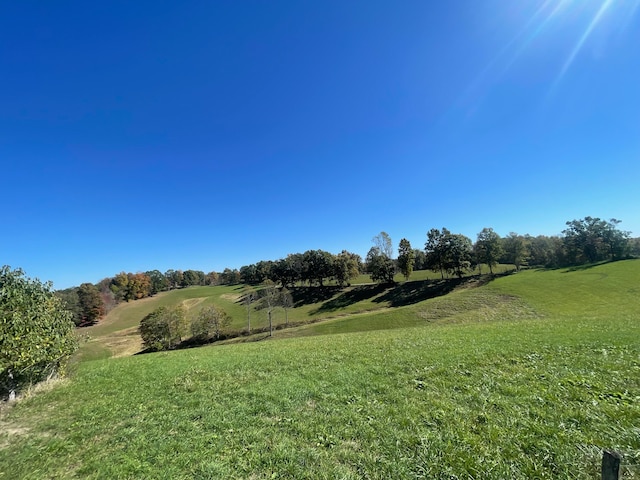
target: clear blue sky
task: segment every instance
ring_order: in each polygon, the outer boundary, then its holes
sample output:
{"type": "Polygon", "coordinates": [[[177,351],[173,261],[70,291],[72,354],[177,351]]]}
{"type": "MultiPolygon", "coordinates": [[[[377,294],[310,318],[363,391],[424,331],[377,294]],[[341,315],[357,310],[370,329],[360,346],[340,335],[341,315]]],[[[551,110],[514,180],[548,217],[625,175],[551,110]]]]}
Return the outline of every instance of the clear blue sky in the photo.
{"type": "Polygon", "coordinates": [[[221,270],[318,248],[337,253],[345,248],[365,256],[374,235],[387,230],[396,245],[403,236],[422,249],[429,228],[446,228],[474,239],[482,227],[492,227],[499,233],[560,234],[567,220],[592,216],[622,219],[621,227],[640,237],[640,0],[625,0],[275,1],[23,1],[3,2],[0,12],[0,175],[3,199],[0,261],[62,288],[128,271],[180,269],[221,270]]]}

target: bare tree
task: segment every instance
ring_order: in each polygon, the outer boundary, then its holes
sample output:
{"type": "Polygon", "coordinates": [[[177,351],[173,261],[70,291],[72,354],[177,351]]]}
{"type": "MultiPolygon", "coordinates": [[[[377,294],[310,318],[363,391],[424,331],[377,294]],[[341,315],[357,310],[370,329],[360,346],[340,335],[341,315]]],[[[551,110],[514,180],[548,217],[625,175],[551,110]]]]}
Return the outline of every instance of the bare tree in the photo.
{"type": "Polygon", "coordinates": [[[377,247],[380,253],[391,259],[393,258],[393,246],[391,238],[388,233],[382,231],[372,239],[373,244],[377,247]]]}
{"type": "Polygon", "coordinates": [[[261,291],[262,301],[264,306],[267,310],[269,323],[269,329],[270,335],[268,336],[273,336],[273,327],[272,316],[273,310],[278,303],[279,298],[279,292],[274,282],[270,280],[266,280],[263,284],[263,288],[261,291]]]}
{"type": "Polygon", "coordinates": [[[285,325],[288,326],[288,309],[293,307],[293,299],[291,294],[289,290],[284,287],[280,293],[280,303],[283,308],[285,312],[285,325]]]}
{"type": "Polygon", "coordinates": [[[251,332],[251,322],[250,318],[251,306],[254,301],[256,298],[256,293],[252,290],[245,294],[243,302],[245,304],[247,311],[247,326],[248,334],[252,333],[251,332]]]}

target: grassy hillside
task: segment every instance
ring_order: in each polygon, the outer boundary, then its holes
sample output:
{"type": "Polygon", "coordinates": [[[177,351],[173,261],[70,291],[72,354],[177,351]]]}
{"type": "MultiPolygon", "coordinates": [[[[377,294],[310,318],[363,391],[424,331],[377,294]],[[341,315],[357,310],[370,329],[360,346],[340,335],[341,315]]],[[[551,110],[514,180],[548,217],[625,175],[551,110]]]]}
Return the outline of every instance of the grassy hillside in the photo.
{"type": "MultiPolygon", "coordinates": [[[[341,288],[334,285],[328,285],[323,288],[299,286],[291,290],[295,306],[286,312],[281,308],[276,308],[273,314],[273,321],[276,326],[283,326],[287,320],[295,325],[377,311],[381,311],[413,304],[444,295],[459,286],[461,282],[456,279],[441,280],[440,274],[429,271],[416,271],[407,283],[397,275],[398,286],[389,287],[371,283],[369,277],[364,275],[354,279],[353,286],[341,288]]],[[[189,315],[195,315],[200,308],[212,303],[226,311],[233,319],[228,331],[239,333],[247,327],[247,310],[242,301],[246,293],[256,288],[243,285],[236,286],[194,287],[161,293],[153,297],[120,304],[95,326],[82,329],[83,336],[90,340],[82,345],[79,357],[85,360],[131,355],[143,349],[137,329],[141,319],[158,307],[181,304],[186,307],[189,315]]],[[[418,324],[401,313],[402,320],[389,322],[383,317],[378,321],[365,326],[355,323],[345,331],[357,331],[365,329],[396,328],[418,324]]],[[[266,310],[260,308],[257,302],[250,307],[252,329],[267,328],[268,320],[266,310]]],[[[316,330],[303,331],[299,329],[283,332],[284,336],[307,335],[322,331],[316,330]]],[[[512,266],[502,265],[497,268],[498,272],[509,270],[512,266]]]]}
{"type": "Polygon", "coordinates": [[[138,331],[138,327],[142,318],[160,306],[170,306],[178,304],[182,304],[187,308],[190,315],[194,315],[200,307],[210,304],[215,304],[222,307],[234,320],[234,327],[241,328],[240,322],[244,322],[245,311],[239,300],[242,294],[243,287],[231,286],[218,286],[216,287],[193,287],[161,293],[153,297],[135,301],[122,303],[112,310],[107,317],[94,326],[82,329],[80,334],[90,340],[81,346],[80,357],[85,360],[136,354],[143,349],[138,331]]]}
{"type": "MultiPolygon", "coordinates": [[[[640,464],[640,301],[638,297],[640,261],[625,261],[576,271],[526,272],[505,277],[478,288],[457,289],[447,295],[379,312],[358,315],[297,329],[313,336],[178,351],[80,363],[73,379],[0,412],[0,478],[476,478],[481,479],[598,478],[601,447],[616,448],[625,455],[624,464],[640,464]],[[334,332],[345,332],[396,321],[408,328],[319,335],[331,324],[334,332]]],[[[640,478],[638,468],[627,467],[623,478],[640,478]]]]}
{"type": "MultiPolygon", "coordinates": [[[[636,319],[640,306],[640,260],[631,260],[575,269],[533,270],[498,278],[480,288],[458,288],[447,295],[416,303],[403,309],[395,309],[376,316],[356,316],[306,327],[304,334],[340,333],[423,325],[427,323],[461,323],[494,320],[533,318],[549,316],[555,319],[570,317],[588,321],[611,317],[636,319]]],[[[411,284],[407,284],[405,288],[411,288],[411,284]]]]}

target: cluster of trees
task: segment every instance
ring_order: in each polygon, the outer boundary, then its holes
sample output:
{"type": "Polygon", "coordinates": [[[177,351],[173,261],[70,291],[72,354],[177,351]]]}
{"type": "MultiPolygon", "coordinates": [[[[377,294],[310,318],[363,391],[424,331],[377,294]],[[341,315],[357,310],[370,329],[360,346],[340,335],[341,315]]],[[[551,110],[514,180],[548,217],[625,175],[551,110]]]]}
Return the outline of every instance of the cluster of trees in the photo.
{"type": "Polygon", "coordinates": [[[240,267],[238,281],[251,285],[257,285],[269,281],[279,284],[284,287],[302,283],[323,286],[325,281],[333,280],[340,286],[348,285],[350,280],[360,274],[362,270],[362,260],[359,255],[344,250],[340,253],[335,255],[323,250],[309,250],[303,253],[290,254],[285,258],[274,261],[261,261],[257,263],[240,267]]]}
{"type": "Polygon", "coordinates": [[[213,305],[203,306],[194,317],[188,317],[185,307],[180,305],[174,307],[160,307],[143,318],[140,324],[139,331],[145,348],[151,351],[169,350],[175,348],[187,339],[192,343],[205,343],[213,339],[221,338],[223,328],[229,325],[231,320],[227,313],[213,305]]]}
{"type": "MultiPolygon", "coordinates": [[[[383,231],[372,239],[374,245],[367,254],[365,262],[365,271],[370,275],[372,280],[376,282],[387,283],[393,282],[393,278],[397,267],[396,263],[393,259],[393,250],[392,241],[389,235],[383,231]]],[[[405,238],[401,242],[408,242],[405,238]]]]}
{"type": "Polygon", "coordinates": [[[640,254],[640,241],[630,238],[629,232],[618,230],[619,220],[613,219],[607,221],[591,217],[566,222],[567,227],[560,236],[542,236],[520,235],[513,232],[502,238],[490,228],[484,228],[478,235],[475,243],[463,235],[450,233],[445,227],[441,230],[433,229],[428,232],[424,255],[421,259],[421,268],[426,268],[445,273],[460,275],[466,271],[479,268],[484,264],[488,266],[492,274],[496,263],[513,264],[517,271],[523,266],[554,268],[611,260],[617,260],[640,254]]]}
{"type": "MultiPolygon", "coordinates": [[[[173,349],[185,344],[191,345],[198,345],[221,339],[226,334],[222,331],[231,324],[231,317],[221,309],[213,305],[204,306],[195,314],[189,314],[183,305],[171,307],[161,306],[143,318],[138,329],[145,348],[150,351],[159,351],[173,349]]],[[[273,311],[278,307],[283,309],[285,314],[285,325],[288,325],[288,309],[293,307],[293,299],[289,290],[285,287],[280,287],[268,279],[257,289],[250,288],[244,295],[242,300],[246,307],[247,317],[247,324],[246,333],[251,334],[251,314],[252,308],[267,311],[269,336],[273,334],[273,311]]]]}
{"type": "Polygon", "coordinates": [[[122,272],[111,278],[103,279],[98,285],[100,290],[112,292],[116,302],[135,300],[151,296],[163,291],[193,286],[217,285],[219,278],[216,272],[206,274],[202,271],[194,270],[175,270],[171,269],[164,273],[154,270],[141,273],[128,273],[122,272]]]}
{"type": "Polygon", "coordinates": [[[474,245],[468,237],[461,234],[455,234],[444,228],[441,230],[432,228],[427,234],[427,240],[424,250],[413,249],[410,242],[405,238],[400,240],[398,250],[398,258],[394,260],[392,242],[390,237],[385,231],[373,238],[374,245],[368,252],[365,264],[365,271],[370,275],[372,280],[381,283],[392,283],[396,272],[400,271],[407,281],[414,270],[430,269],[440,272],[443,279],[445,274],[453,274],[460,277],[466,272],[473,269],[482,264],[487,264],[492,273],[502,251],[500,238],[491,228],[485,228],[478,236],[478,240],[474,245]]]}
{"type": "Polygon", "coordinates": [[[618,226],[621,222],[615,218],[608,221],[592,217],[583,218],[566,222],[566,227],[561,236],[541,236],[519,235],[513,232],[500,240],[502,249],[498,259],[499,263],[511,263],[518,269],[523,266],[554,268],[579,265],[603,261],[613,261],[640,255],[640,238],[632,239],[629,232],[619,230],[618,226]]]}
{"type": "Polygon", "coordinates": [[[0,268],[0,395],[11,399],[15,398],[16,392],[28,384],[40,381],[60,372],[67,359],[78,348],[71,313],[65,309],[62,300],[54,295],[51,284],[28,278],[21,270],[12,270],[6,265],[0,268]]]}
{"type": "Polygon", "coordinates": [[[623,258],[629,255],[629,245],[630,234],[616,228],[622,221],[615,219],[607,221],[598,218],[587,217],[583,219],[566,222],[567,228],[563,231],[564,237],[563,243],[566,263],[575,264],[591,263],[604,260],[615,260],[623,258]]]}
{"type": "Polygon", "coordinates": [[[98,288],[94,285],[90,283],[84,283],[79,286],[63,290],[56,291],[56,295],[63,301],[66,308],[72,315],[72,320],[76,326],[85,326],[93,324],[99,320],[106,312],[106,308],[104,300],[98,288]]]}
{"type": "Polygon", "coordinates": [[[539,236],[521,235],[512,232],[502,239],[492,228],[485,228],[478,233],[475,243],[465,235],[454,233],[445,228],[429,230],[424,250],[412,249],[408,240],[404,239],[400,241],[397,261],[392,259],[392,243],[388,234],[382,232],[372,240],[374,245],[366,256],[365,271],[370,274],[373,281],[392,282],[395,272],[400,271],[408,280],[413,270],[429,269],[441,273],[442,279],[446,274],[460,277],[467,272],[477,270],[482,274],[481,267],[486,264],[491,274],[497,263],[513,264],[517,271],[523,266],[547,267],[551,268],[620,259],[634,255],[640,255],[640,239],[631,239],[629,232],[618,230],[619,220],[613,219],[606,221],[598,218],[587,217],[583,219],[568,221],[561,236],[539,236]]]}

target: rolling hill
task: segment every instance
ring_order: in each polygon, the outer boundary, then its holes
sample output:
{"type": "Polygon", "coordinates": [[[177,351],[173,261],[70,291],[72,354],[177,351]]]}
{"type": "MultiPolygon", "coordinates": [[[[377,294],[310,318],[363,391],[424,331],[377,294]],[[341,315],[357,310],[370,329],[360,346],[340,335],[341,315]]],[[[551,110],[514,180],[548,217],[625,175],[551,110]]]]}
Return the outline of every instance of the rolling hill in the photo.
{"type": "MultiPolygon", "coordinates": [[[[273,340],[92,360],[87,356],[77,364],[71,378],[0,412],[0,478],[515,478],[597,478],[602,447],[622,452],[625,478],[639,478],[640,425],[640,260],[631,260],[572,270],[528,271],[477,284],[463,282],[443,288],[437,281],[401,285],[398,290],[353,287],[317,302],[300,304],[297,320],[328,319],[278,331],[273,340]]],[[[135,329],[135,318],[160,302],[184,301],[188,305],[223,301],[238,313],[237,327],[242,327],[243,305],[236,300],[243,287],[209,287],[210,296],[195,287],[125,306],[110,321],[94,327],[90,344],[100,345],[106,357],[114,352],[101,340],[135,329]]]]}

